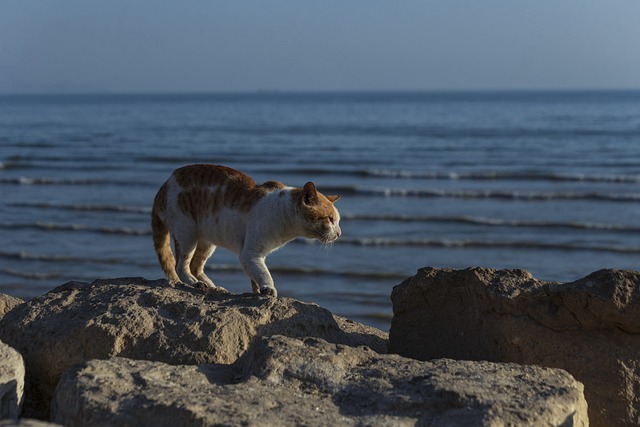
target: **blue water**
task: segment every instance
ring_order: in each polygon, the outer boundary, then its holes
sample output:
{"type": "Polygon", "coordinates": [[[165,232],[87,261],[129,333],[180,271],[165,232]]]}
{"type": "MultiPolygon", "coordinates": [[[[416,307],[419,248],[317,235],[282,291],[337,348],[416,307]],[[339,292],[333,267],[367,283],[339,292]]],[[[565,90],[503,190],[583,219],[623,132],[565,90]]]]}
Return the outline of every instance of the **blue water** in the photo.
{"type": "MultiPolygon", "coordinates": [[[[500,268],[526,268],[542,280],[572,281],[600,268],[638,268],[640,251],[640,92],[308,94],[93,96],[0,96],[0,291],[28,299],[67,281],[126,276],[163,277],[151,245],[149,214],[154,194],[174,168],[191,163],[216,163],[238,168],[260,182],[273,179],[297,187],[312,179],[324,194],[340,194],[343,236],[331,248],[298,240],[267,258],[280,294],[320,304],[336,313],[388,330],[391,314],[389,295],[394,286],[423,266],[463,268],[476,265],[500,268]]],[[[209,262],[210,277],[234,293],[252,290],[234,255],[220,249],[209,262]]]]}

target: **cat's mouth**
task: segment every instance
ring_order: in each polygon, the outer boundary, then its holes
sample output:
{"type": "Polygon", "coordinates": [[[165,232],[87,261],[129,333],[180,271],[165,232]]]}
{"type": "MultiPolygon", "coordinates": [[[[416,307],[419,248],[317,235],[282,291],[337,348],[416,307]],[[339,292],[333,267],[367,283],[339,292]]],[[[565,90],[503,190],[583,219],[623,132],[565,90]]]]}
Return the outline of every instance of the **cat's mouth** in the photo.
{"type": "Polygon", "coordinates": [[[307,237],[316,239],[323,244],[328,244],[332,243],[338,239],[341,235],[341,231],[339,227],[336,229],[309,229],[307,237]]]}
{"type": "Polygon", "coordinates": [[[340,231],[336,231],[335,233],[329,233],[325,234],[318,238],[323,244],[329,244],[334,242],[340,237],[341,233],[340,231]]]}

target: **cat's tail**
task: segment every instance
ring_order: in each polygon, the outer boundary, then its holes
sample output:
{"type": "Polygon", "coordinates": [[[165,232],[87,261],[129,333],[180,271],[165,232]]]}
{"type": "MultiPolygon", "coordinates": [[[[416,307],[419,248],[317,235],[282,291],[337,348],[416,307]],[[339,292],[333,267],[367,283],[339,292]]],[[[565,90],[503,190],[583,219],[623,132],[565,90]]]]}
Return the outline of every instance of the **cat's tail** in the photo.
{"type": "Polygon", "coordinates": [[[168,281],[170,285],[175,285],[181,282],[176,271],[176,262],[171,250],[169,230],[164,222],[160,217],[154,206],[152,210],[151,219],[153,243],[155,251],[162,269],[165,273],[168,281]]]}

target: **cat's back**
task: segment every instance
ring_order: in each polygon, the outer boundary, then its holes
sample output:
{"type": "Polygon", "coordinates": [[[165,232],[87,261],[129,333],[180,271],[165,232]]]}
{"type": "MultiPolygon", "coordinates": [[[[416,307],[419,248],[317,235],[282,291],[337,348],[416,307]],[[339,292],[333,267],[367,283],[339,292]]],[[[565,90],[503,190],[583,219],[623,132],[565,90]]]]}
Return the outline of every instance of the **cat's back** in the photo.
{"type": "Polygon", "coordinates": [[[182,189],[187,190],[194,188],[206,188],[226,186],[231,186],[238,190],[249,190],[256,187],[255,181],[250,177],[242,172],[229,167],[219,165],[207,164],[195,164],[178,168],[172,174],[172,178],[176,185],[182,189]]]}
{"type": "Polygon", "coordinates": [[[270,181],[260,186],[250,177],[242,172],[226,166],[207,164],[196,164],[177,168],[159,191],[154,204],[158,211],[171,211],[174,215],[178,213],[198,221],[216,214],[222,209],[226,208],[241,212],[247,212],[267,193],[276,189],[285,188],[283,184],[270,181]]]}

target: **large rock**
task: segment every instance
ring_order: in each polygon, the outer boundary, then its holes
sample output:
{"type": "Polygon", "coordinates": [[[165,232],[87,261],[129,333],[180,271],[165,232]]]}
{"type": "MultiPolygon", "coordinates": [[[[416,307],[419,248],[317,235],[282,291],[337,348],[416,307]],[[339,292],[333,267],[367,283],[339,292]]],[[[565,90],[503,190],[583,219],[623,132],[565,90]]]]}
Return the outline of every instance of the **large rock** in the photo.
{"type": "Polygon", "coordinates": [[[101,280],[91,284],[74,282],[63,285],[41,297],[35,298],[17,307],[0,320],[0,338],[20,351],[25,359],[27,375],[24,415],[44,419],[48,418],[50,401],[61,374],[76,364],[91,359],[104,359],[116,356],[157,361],[173,364],[234,363],[258,337],[278,334],[295,337],[319,337],[331,342],[353,345],[366,345],[380,352],[387,352],[387,335],[381,331],[338,318],[319,306],[285,298],[274,298],[250,294],[234,295],[222,290],[205,291],[192,288],[171,288],[163,281],[151,282],[140,278],[101,280]]]}
{"type": "Polygon", "coordinates": [[[52,411],[53,420],[67,426],[200,426],[204,425],[319,426],[379,425],[384,426],[420,425],[441,426],[588,426],[582,386],[564,371],[532,366],[446,360],[419,362],[394,355],[381,355],[367,348],[331,344],[316,338],[298,339],[274,336],[260,340],[247,355],[233,365],[174,366],[161,363],[126,359],[92,360],[66,373],[58,385],[52,411]]]}
{"type": "Polygon", "coordinates": [[[23,399],[25,371],[24,363],[20,354],[11,347],[0,341],[0,419],[10,418],[11,419],[17,419],[20,413],[23,399]]]}
{"type": "Polygon", "coordinates": [[[394,314],[390,334],[390,351],[421,360],[448,358],[532,364],[564,369],[584,384],[591,424],[603,426],[640,426],[640,273],[633,271],[601,270],[573,283],[550,283],[537,280],[527,271],[477,268],[462,270],[425,268],[393,289],[392,297],[394,314]]]}
{"type": "Polygon", "coordinates": [[[0,319],[8,312],[18,305],[22,304],[24,301],[21,299],[5,294],[0,293],[0,319]]]}

